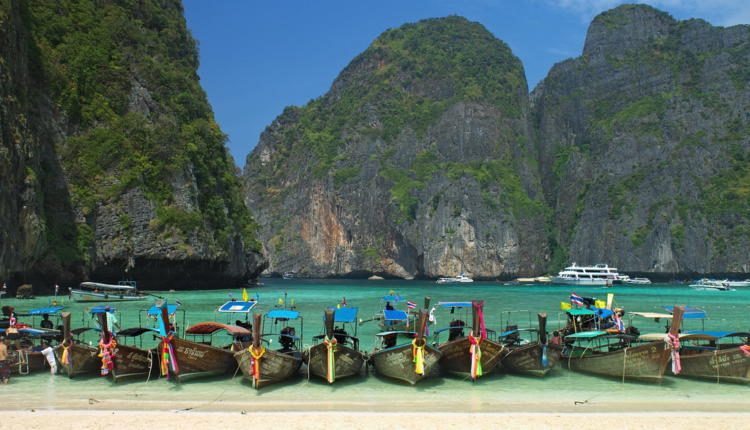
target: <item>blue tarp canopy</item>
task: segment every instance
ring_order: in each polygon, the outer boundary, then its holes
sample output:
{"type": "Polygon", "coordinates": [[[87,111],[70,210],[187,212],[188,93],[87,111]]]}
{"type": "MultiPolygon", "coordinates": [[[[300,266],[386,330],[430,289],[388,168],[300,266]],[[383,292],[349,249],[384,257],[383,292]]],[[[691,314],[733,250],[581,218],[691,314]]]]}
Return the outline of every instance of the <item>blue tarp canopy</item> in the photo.
{"type": "MultiPolygon", "coordinates": [[[[689,306],[684,306],[684,310],[683,319],[702,318],[706,318],[706,312],[703,310],[695,307],[689,306]]],[[[664,309],[673,314],[674,306],[665,306],[664,309]]]]}
{"type": "MultiPolygon", "coordinates": [[[[161,308],[156,306],[152,306],[147,310],[147,314],[151,316],[157,316],[161,314],[161,308]]],[[[173,314],[174,314],[179,307],[179,305],[174,304],[176,305],[167,305],[168,314],[172,315],[173,314]]]]}
{"type": "Polygon", "coordinates": [[[354,307],[349,307],[333,308],[333,307],[329,309],[335,309],[334,322],[348,323],[356,321],[357,314],[359,309],[354,307]]]}
{"type": "Polygon", "coordinates": [[[287,310],[271,310],[267,315],[267,317],[272,318],[298,319],[297,318],[299,317],[299,312],[295,311],[287,310]]]}
{"type": "Polygon", "coordinates": [[[93,314],[98,313],[104,313],[106,312],[111,313],[115,313],[116,309],[114,307],[108,306],[97,306],[90,309],[89,308],[89,312],[93,314]]]}
{"type": "Polygon", "coordinates": [[[591,307],[590,309],[596,313],[599,317],[603,319],[612,316],[614,312],[612,310],[601,308],[591,307]]]}
{"type": "Polygon", "coordinates": [[[257,301],[228,301],[222,305],[218,308],[218,312],[239,313],[248,313],[257,305],[257,301]]]}
{"type": "Polygon", "coordinates": [[[383,312],[385,321],[386,320],[390,320],[403,321],[408,319],[407,315],[405,311],[397,310],[384,310],[383,312]]]}
{"type": "Polygon", "coordinates": [[[440,302],[439,301],[438,306],[451,307],[470,307],[472,306],[472,302],[440,302]]]}
{"type": "Polygon", "coordinates": [[[55,314],[61,310],[65,308],[61,306],[57,306],[55,307],[48,307],[29,310],[27,313],[29,315],[55,314]]]}
{"type": "Polygon", "coordinates": [[[382,297],[383,302],[384,301],[391,302],[400,302],[406,300],[400,296],[396,295],[392,295],[390,296],[386,296],[382,297]]]}

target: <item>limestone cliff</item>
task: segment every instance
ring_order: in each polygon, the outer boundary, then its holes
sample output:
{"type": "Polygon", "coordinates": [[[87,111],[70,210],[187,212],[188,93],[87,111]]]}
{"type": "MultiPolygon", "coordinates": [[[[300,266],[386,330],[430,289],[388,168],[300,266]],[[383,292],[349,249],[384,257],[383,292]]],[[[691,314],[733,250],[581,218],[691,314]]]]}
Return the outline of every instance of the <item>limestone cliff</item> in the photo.
{"type": "Polygon", "coordinates": [[[197,50],[183,19],[181,4],[177,0],[119,1],[34,1],[0,0],[0,176],[0,278],[14,283],[37,281],[40,286],[75,283],[85,278],[110,281],[125,277],[136,279],[146,288],[183,288],[242,284],[265,266],[255,239],[255,225],[241,198],[240,185],[224,145],[224,139],[197,79],[197,50]]]}
{"type": "Polygon", "coordinates": [[[457,17],[427,20],[386,31],[342,71],[327,94],[303,107],[290,107],[265,130],[258,145],[248,157],[244,173],[248,203],[261,226],[259,236],[270,259],[269,272],[294,271],[303,276],[342,276],[374,273],[403,278],[455,275],[462,271],[479,279],[543,271],[548,259],[545,223],[548,213],[542,197],[529,125],[528,92],[522,65],[503,42],[496,39],[479,24],[457,17]]]}
{"type": "Polygon", "coordinates": [[[532,94],[539,163],[547,202],[555,210],[553,239],[556,265],[571,261],[582,263],[607,262],[627,271],[673,274],[750,273],[750,109],[750,26],[714,27],[701,20],[677,21],[665,13],[644,5],[625,5],[597,16],[590,26],[582,56],[556,64],[532,94]]]}

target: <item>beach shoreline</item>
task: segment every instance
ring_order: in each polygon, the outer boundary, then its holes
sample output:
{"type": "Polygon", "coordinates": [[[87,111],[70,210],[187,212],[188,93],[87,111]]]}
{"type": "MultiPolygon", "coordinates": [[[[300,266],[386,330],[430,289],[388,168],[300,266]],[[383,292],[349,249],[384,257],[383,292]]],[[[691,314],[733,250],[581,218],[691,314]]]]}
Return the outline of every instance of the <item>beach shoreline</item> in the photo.
{"type": "Polygon", "coordinates": [[[678,428],[682,430],[703,429],[707,427],[741,429],[750,428],[750,413],[746,412],[612,412],[494,412],[467,413],[463,412],[345,412],[315,411],[257,412],[246,410],[232,412],[210,411],[195,411],[171,412],[147,410],[136,411],[102,410],[18,410],[2,412],[2,428],[28,427],[38,429],[50,428],[63,429],[128,429],[132,430],[157,428],[162,429],[181,428],[200,429],[251,427],[255,429],[376,429],[391,430],[489,428],[518,429],[599,429],[604,425],[622,429],[665,429],[678,428]]]}

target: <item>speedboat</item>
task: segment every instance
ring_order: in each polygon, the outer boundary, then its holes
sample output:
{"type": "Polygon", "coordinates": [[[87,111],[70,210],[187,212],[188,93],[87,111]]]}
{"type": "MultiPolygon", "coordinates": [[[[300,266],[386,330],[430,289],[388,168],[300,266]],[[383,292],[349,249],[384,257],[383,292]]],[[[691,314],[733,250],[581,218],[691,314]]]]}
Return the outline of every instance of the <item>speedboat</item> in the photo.
{"type": "Polygon", "coordinates": [[[475,281],[462,273],[455,277],[441,277],[435,282],[438,284],[444,284],[467,283],[471,283],[475,281]]]}
{"type": "Polygon", "coordinates": [[[736,280],[724,280],[723,282],[727,284],[728,286],[733,288],[738,287],[750,287],[750,279],[747,279],[742,281],[736,280]]]}
{"type": "Polygon", "coordinates": [[[625,280],[623,280],[623,283],[627,284],[640,285],[648,285],[652,283],[649,278],[629,278],[625,280]]]}
{"type": "Polygon", "coordinates": [[[733,291],[734,289],[729,286],[726,281],[720,280],[713,280],[704,278],[694,283],[689,285],[692,288],[698,290],[705,290],[728,291],[733,291]]]}
{"type": "Polygon", "coordinates": [[[91,282],[85,282],[81,283],[78,289],[70,288],[70,294],[73,301],[80,302],[101,302],[146,300],[148,296],[138,292],[135,281],[119,281],[118,284],[110,284],[91,282]]]}

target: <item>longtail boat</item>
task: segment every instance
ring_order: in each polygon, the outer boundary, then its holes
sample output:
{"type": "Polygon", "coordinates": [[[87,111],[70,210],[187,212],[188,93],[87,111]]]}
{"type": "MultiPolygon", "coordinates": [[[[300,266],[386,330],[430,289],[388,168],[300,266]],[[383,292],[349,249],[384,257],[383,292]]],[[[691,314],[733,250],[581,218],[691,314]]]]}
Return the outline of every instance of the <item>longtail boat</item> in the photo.
{"type": "Polygon", "coordinates": [[[311,374],[326,379],[330,384],[339,379],[360,374],[367,358],[365,354],[359,350],[359,340],[356,336],[356,324],[357,308],[344,307],[336,309],[330,308],[325,310],[325,334],[312,338],[317,341],[324,341],[311,347],[303,354],[303,358],[311,374]],[[355,330],[354,336],[349,335],[345,329],[347,323],[351,323],[355,330]],[[340,327],[334,327],[334,323],[341,323],[340,327]]]}
{"type": "Polygon", "coordinates": [[[272,310],[263,319],[261,314],[253,314],[253,324],[252,345],[234,354],[235,359],[243,373],[255,389],[259,389],[271,384],[288,380],[296,375],[302,363],[302,355],[300,351],[302,340],[302,319],[298,312],[290,310],[272,310]],[[291,321],[298,321],[300,330],[300,336],[296,336],[296,329],[290,325],[285,324],[279,333],[265,333],[261,330],[266,321],[272,321],[274,325],[291,321]],[[272,350],[262,345],[263,338],[279,335],[280,350],[272,350]]]}
{"type": "Polygon", "coordinates": [[[473,381],[485,373],[491,372],[498,364],[507,350],[503,345],[489,338],[485,327],[483,311],[484,301],[475,301],[471,302],[439,302],[438,306],[451,308],[451,314],[457,309],[471,309],[473,324],[468,336],[464,336],[463,320],[453,320],[449,327],[434,331],[435,341],[442,354],[439,362],[441,367],[444,371],[462,376],[470,376],[473,381]],[[449,341],[438,344],[439,334],[447,330],[449,334],[449,341]]]}
{"type": "Polygon", "coordinates": [[[372,318],[365,320],[361,320],[360,324],[371,321],[377,321],[379,325],[380,331],[410,331],[410,326],[414,324],[414,319],[408,311],[411,306],[417,306],[390,290],[388,296],[381,297],[382,309],[375,314],[372,318]],[[402,303],[406,305],[406,311],[398,309],[393,305],[402,303]]]}
{"type": "Polygon", "coordinates": [[[373,352],[370,361],[380,375],[390,378],[406,382],[412,385],[423,379],[437,375],[439,371],[439,361],[442,354],[438,349],[428,344],[424,336],[427,325],[428,313],[424,308],[419,314],[419,320],[416,333],[412,332],[413,341],[405,344],[390,346],[389,339],[395,340],[398,335],[405,332],[395,331],[384,332],[377,335],[384,341],[384,347],[373,352]]]}
{"type": "Polygon", "coordinates": [[[546,327],[547,313],[538,313],[538,329],[525,329],[512,328],[500,335],[508,349],[507,353],[501,358],[501,365],[507,372],[539,376],[545,376],[555,367],[560,358],[561,348],[556,345],[549,345],[547,337],[546,327]],[[523,339],[523,333],[538,333],[537,340],[523,339]]]}
{"type": "Polygon", "coordinates": [[[169,379],[174,379],[178,382],[183,382],[188,380],[226,374],[234,372],[237,367],[234,357],[234,351],[242,345],[234,339],[251,336],[250,331],[243,327],[215,322],[207,322],[196,324],[186,330],[185,335],[202,336],[201,342],[187,340],[176,337],[175,331],[169,320],[168,311],[165,302],[161,307],[161,315],[159,332],[161,339],[158,348],[160,360],[161,373],[169,379]],[[224,347],[211,346],[213,335],[224,332],[232,336],[234,340],[224,347]],[[206,344],[206,337],[210,338],[206,344]]]}
{"type": "MultiPolygon", "coordinates": [[[[12,374],[23,375],[39,372],[49,368],[49,365],[45,356],[41,351],[37,351],[24,349],[20,349],[10,354],[8,359],[12,374]]],[[[57,336],[61,333],[57,330],[41,329],[26,326],[23,324],[16,325],[20,339],[38,343],[46,338],[52,338],[57,336]]],[[[6,329],[2,328],[0,331],[1,336],[5,334],[6,329]]]]}
{"type": "Polygon", "coordinates": [[[150,379],[159,377],[159,356],[157,348],[147,349],[133,345],[126,345],[125,339],[130,338],[132,339],[141,338],[145,335],[151,334],[155,335],[159,332],[153,328],[136,327],[118,331],[116,336],[117,342],[113,354],[114,366],[110,373],[114,382],[130,379],[150,379]]]}
{"type": "Polygon", "coordinates": [[[668,341],[658,341],[642,343],[638,342],[636,337],[621,333],[612,333],[600,330],[574,333],[565,337],[566,345],[562,352],[561,361],[562,365],[570,370],[602,376],[616,378],[623,381],[636,380],[647,382],[661,382],[671,355],[676,353],[679,346],[677,336],[682,319],[683,307],[676,307],[673,316],[673,320],[667,337],[668,341]]]}
{"type": "Polygon", "coordinates": [[[85,374],[92,375],[100,373],[101,361],[98,356],[99,352],[98,348],[79,343],[74,341],[71,333],[69,312],[63,312],[61,315],[63,326],[63,332],[64,340],[55,350],[56,357],[61,366],[62,370],[68,377],[72,378],[76,376],[85,374]]]}

